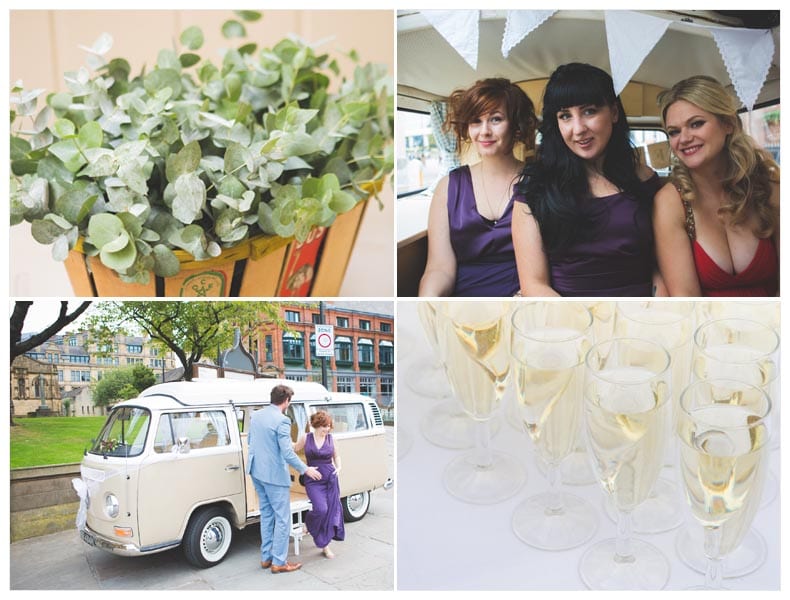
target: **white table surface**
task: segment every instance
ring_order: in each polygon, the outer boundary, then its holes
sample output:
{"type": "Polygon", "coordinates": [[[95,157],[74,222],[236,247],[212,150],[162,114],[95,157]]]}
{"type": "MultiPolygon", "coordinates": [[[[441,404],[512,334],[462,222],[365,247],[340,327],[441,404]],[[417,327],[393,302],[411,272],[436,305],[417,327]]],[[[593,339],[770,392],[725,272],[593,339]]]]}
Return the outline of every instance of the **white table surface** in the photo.
{"type": "MultiPolygon", "coordinates": [[[[430,360],[430,347],[423,336],[417,316],[415,302],[399,301],[397,306],[398,364],[398,419],[399,443],[408,435],[412,441],[410,449],[399,457],[397,468],[397,590],[586,590],[578,572],[578,564],[583,553],[594,543],[615,536],[615,525],[603,511],[604,492],[598,484],[582,486],[564,486],[565,490],[587,499],[599,513],[599,528],[590,542],[571,550],[559,552],[540,551],[521,542],[511,530],[511,516],[516,505],[528,496],[547,490],[546,480],[536,465],[528,436],[503,421],[499,433],[492,439],[492,447],[519,456],[527,473],[527,484],[517,495],[501,503],[484,506],[468,504],[451,497],[444,489],[441,480],[444,466],[461,451],[443,449],[428,443],[418,430],[421,417],[436,400],[416,395],[407,385],[410,367],[430,360]]],[[[739,590],[778,590],[780,585],[781,502],[777,492],[775,499],[760,508],[752,527],[765,538],[769,558],[758,570],[739,579],[725,579],[724,587],[739,590]]],[[[634,536],[648,541],[663,551],[670,561],[670,579],[665,589],[686,589],[703,583],[704,576],[683,564],[677,556],[674,547],[679,528],[666,533],[634,536]]],[[[779,480],[779,450],[770,451],[770,472],[779,480]]],[[[680,501],[677,510],[689,511],[680,501]]]]}

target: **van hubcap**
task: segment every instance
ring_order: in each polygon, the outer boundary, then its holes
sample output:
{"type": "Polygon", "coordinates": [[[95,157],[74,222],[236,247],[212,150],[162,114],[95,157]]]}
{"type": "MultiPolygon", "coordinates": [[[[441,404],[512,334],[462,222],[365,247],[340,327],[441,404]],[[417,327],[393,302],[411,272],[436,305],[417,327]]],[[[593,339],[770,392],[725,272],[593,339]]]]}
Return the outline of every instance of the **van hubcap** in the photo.
{"type": "Polygon", "coordinates": [[[221,524],[216,522],[211,522],[205,529],[203,537],[203,546],[206,552],[212,554],[217,552],[222,547],[224,539],[224,530],[221,524]]]}

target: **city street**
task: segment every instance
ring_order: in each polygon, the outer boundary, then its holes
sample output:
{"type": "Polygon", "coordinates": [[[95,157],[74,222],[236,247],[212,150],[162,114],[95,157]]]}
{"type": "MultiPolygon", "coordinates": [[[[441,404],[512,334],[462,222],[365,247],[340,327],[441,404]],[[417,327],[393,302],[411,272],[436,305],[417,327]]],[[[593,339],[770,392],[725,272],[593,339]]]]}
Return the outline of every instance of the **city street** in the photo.
{"type": "MultiPolygon", "coordinates": [[[[308,536],[302,540],[300,556],[294,557],[292,544],[288,560],[304,562],[302,569],[296,573],[274,575],[259,566],[259,529],[255,524],[235,534],[233,543],[226,560],[211,569],[197,569],[188,564],[179,549],[137,558],[120,557],[87,545],[80,540],[76,529],[13,543],[10,547],[10,590],[124,590],[129,589],[166,590],[224,590],[247,589],[276,590],[394,590],[394,488],[387,490],[380,489],[372,492],[369,512],[361,521],[346,524],[346,541],[332,544],[337,558],[330,560],[324,558],[308,536]]],[[[393,476],[393,427],[387,427],[387,443],[390,459],[390,476],[393,476]]]]}

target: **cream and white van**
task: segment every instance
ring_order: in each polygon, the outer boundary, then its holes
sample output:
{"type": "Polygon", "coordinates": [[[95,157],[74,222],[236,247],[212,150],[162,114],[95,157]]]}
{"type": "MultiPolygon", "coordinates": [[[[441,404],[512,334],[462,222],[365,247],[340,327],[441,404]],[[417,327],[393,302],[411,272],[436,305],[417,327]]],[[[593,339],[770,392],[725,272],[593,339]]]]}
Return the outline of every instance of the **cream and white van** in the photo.
{"type": "MultiPolygon", "coordinates": [[[[283,382],[296,392],[286,414],[291,418],[293,440],[308,430],[309,416],[317,410],[326,410],[335,418],[334,435],[342,460],[340,488],[345,519],[352,522],[364,517],[370,505],[370,491],[380,487],[391,487],[385,433],[380,411],[372,399],[362,396],[339,396],[335,398],[319,383],[266,379],[247,381],[217,380],[167,383],[150,387],[138,397],[115,405],[92,448],[86,452],[81,465],[81,479],[73,481],[81,499],[78,526],[82,539],[90,545],[126,556],[136,556],[163,551],[181,545],[188,561],[198,567],[211,567],[226,557],[234,531],[259,520],[258,502],[252,482],[246,474],[247,435],[251,413],[268,404],[272,387],[283,382]]],[[[302,533],[302,514],[311,507],[305,491],[292,471],[291,508],[294,524],[291,532],[297,554],[302,533]]]]}

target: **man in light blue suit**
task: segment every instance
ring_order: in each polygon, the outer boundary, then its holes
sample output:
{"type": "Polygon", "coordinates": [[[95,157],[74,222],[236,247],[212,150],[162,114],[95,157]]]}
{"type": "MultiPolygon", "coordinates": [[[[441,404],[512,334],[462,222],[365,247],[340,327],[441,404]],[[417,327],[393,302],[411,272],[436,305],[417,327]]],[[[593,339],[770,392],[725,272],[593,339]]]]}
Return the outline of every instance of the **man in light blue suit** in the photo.
{"type": "Polygon", "coordinates": [[[261,568],[271,568],[272,573],[290,572],[300,569],[302,563],[287,563],[287,556],[291,523],[290,500],[290,490],[291,480],[287,465],[291,466],[301,474],[316,480],[321,478],[320,472],[314,467],[308,467],[294,452],[290,435],[291,420],[285,415],[294,391],[286,385],[278,385],[271,390],[271,405],[252,413],[248,435],[249,458],[246,471],[251,475],[260,502],[261,554],[261,568]]]}

